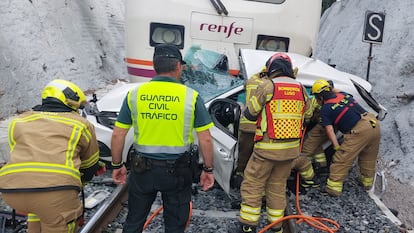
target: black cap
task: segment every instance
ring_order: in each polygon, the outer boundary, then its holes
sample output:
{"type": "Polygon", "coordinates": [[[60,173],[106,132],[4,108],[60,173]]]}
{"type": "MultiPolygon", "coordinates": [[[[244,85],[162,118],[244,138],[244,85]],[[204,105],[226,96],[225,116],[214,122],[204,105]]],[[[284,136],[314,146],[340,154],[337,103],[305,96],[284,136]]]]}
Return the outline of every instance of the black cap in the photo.
{"type": "Polygon", "coordinates": [[[153,58],[160,57],[165,57],[178,59],[183,65],[187,63],[182,59],[182,56],[180,51],[175,45],[169,44],[160,44],[155,47],[154,54],[153,58]]]}

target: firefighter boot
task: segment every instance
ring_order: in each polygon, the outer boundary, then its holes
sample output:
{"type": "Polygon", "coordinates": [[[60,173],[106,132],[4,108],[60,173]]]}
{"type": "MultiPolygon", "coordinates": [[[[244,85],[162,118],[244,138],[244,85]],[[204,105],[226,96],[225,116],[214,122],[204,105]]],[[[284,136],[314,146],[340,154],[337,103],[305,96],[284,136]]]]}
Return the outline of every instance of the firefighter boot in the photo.
{"type": "Polygon", "coordinates": [[[325,195],[325,194],[329,194],[328,195],[333,197],[337,197],[341,196],[342,193],[334,190],[327,187],[326,187],[324,191],[321,193],[325,195]]]}
{"type": "Polygon", "coordinates": [[[240,223],[235,226],[233,226],[235,227],[228,232],[230,233],[256,233],[256,226],[255,226],[244,224],[243,224],[240,223]]]}
{"type": "Polygon", "coordinates": [[[271,232],[274,233],[283,233],[283,228],[281,227],[277,227],[279,228],[271,228],[271,232]]]}
{"type": "Polygon", "coordinates": [[[317,188],[320,187],[320,183],[315,177],[309,180],[306,180],[302,179],[301,182],[301,186],[305,188],[309,188],[309,187],[313,188],[317,188]]]}

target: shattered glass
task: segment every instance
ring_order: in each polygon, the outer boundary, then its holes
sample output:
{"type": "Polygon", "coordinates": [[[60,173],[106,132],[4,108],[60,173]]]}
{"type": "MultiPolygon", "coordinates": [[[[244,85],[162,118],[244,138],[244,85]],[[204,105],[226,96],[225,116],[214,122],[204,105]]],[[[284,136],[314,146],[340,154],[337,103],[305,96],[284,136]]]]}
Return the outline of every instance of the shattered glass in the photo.
{"type": "Polygon", "coordinates": [[[230,75],[228,71],[229,69],[227,56],[210,50],[203,49],[199,46],[195,45],[190,48],[185,55],[184,58],[187,64],[185,70],[183,70],[181,79],[184,84],[198,91],[203,100],[207,102],[216,97],[244,83],[243,79],[230,75]]]}

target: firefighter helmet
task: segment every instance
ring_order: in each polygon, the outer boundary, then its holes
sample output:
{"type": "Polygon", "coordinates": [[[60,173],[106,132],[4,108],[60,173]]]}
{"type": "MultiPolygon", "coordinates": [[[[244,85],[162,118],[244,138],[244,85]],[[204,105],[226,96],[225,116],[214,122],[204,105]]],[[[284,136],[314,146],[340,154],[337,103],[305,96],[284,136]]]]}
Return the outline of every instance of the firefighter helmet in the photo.
{"type": "Polygon", "coordinates": [[[313,95],[321,94],[322,92],[327,91],[331,91],[332,89],[332,87],[329,82],[323,79],[318,79],[320,80],[316,80],[312,86],[312,88],[311,90],[313,95]]]}
{"type": "Polygon", "coordinates": [[[49,98],[53,98],[58,100],[62,103],[75,111],[84,106],[82,105],[86,102],[86,98],[84,93],[78,86],[73,83],[66,80],[59,79],[55,79],[47,84],[44,88],[42,92],[42,100],[49,98]]]}
{"type": "Polygon", "coordinates": [[[291,58],[286,54],[284,53],[279,52],[274,54],[266,61],[265,65],[267,68],[274,59],[279,59],[277,58],[287,60],[292,64],[291,58]]]}
{"type": "Polygon", "coordinates": [[[295,78],[294,72],[293,72],[291,59],[287,54],[281,53],[276,53],[266,61],[266,68],[267,74],[269,77],[274,74],[277,73],[275,77],[282,76],[287,76],[293,78],[295,78]]]}

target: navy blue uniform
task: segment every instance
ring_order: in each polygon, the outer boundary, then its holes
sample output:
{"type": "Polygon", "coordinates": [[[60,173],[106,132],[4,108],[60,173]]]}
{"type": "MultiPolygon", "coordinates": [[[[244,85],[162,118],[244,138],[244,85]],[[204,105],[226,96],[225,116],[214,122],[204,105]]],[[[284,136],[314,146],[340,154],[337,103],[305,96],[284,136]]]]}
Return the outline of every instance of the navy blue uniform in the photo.
{"type": "Polygon", "coordinates": [[[326,99],[321,109],[321,122],[322,126],[334,125],[343,133],[348,133],[357,123],[361,118],[361,114],[367,112],[364,108],[357,103],[353,96],[349,94],[344,92],[338,93],[332,93],[332,96],[330,98],[326,99]]]}

